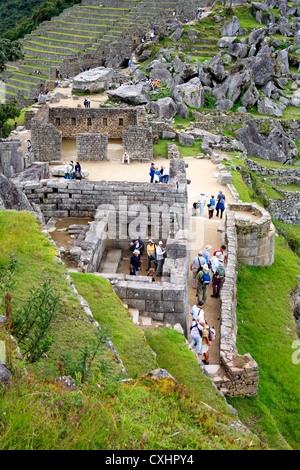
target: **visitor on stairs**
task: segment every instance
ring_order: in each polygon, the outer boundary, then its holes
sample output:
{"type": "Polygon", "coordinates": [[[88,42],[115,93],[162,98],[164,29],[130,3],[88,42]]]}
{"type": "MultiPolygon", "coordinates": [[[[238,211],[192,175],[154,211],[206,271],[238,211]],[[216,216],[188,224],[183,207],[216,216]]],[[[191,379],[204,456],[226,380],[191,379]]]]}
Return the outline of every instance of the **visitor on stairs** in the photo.
{"type": "Polygon", "coordinates": [[[218,195],[217,198],[216,215],[218,217],[220,211],[220,217],[222,220],[224,209],[225,211],[225,204],[226,198],[224,194],[223,194],[221,190],[220,190],[218,195]]]}
{"type": "Polygon", "coordinates": [[[208,286],[209,286],[211,280],[209,272],[209,269],[207,264],[205,264],[202,269],[198,272],[197,277],[198,284],[197,293],[198,298],[199,302],[201,300],[206,301],[207,297],[208,286]]]}
{"type": "Polygon", "coordinates": [[[194,257],[190,266],[190,270],[192,271],[193,275],[193,288],[196,289],[197,287],[197,275],[200,268],[201,270],[205,263],[206,265],[206,260],[203,255],[203,251],[199,251],[197,256],[195,258],[194,257]]]}
{"type": "Polygon", "coordinates": [[[219,258],[219,263],[213,276],[213,280],[212,284],[213,288],[213,295],[211,295],[211,297],[216,298],[218,298],[220,294],[220,291],[222,287],[225,280],[225,268],[223,265],[223,260],[219,258]]]}

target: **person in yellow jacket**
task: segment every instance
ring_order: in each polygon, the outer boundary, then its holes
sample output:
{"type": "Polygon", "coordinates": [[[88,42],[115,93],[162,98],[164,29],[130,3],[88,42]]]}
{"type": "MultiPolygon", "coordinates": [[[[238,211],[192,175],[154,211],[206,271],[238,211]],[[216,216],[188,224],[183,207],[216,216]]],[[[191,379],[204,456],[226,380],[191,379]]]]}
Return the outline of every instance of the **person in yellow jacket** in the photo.
{"type": "Polygon", "coordinates": [[[157,264],[156,259],[156,247],[152,239],[150,239],[148,240],[147,251],[147,257],[148,263],[147,270],[148,272],[151,267],[151,262],[154,262],[156,267],[157,264]]]}

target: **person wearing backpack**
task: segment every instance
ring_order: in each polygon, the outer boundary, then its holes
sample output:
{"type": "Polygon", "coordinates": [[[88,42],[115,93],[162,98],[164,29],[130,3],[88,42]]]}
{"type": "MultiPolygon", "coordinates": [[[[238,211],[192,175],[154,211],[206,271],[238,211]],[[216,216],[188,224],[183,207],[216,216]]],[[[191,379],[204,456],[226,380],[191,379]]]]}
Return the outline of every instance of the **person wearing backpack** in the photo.
{"type": "Polygon", "coordinates": [[[220,291],[224,282],[225,278],[225,268],[223,265],[223,260],[219,258],[219,262],[214,274],[212,283],[213,291],[213,295],[211,295],[211,297],[216,298],[218,298],[220,294],[220,291]]]}
{"type": "Polygon", "coordinates": [[[207,324],[203,325],[205,326],[199,325],[200,332],[202,339],[201,344],[200,355],[204,353],[205,360],[201,361],[206,365],[209,365],[209,348],[211,344],[210,337],[210,328],[207,324]]]}
{"type": "Polygon", "coordinates": [[[209,272],[208,264],[204,264],[202,270],[197,274],[198,286],[197,291],[198,301],[202,300],[205,302],[207,298],[207,294],[208,288],[209,285],[211,280],[209,272]]]}
{"type": "Polygon", "coordinates": [[[196,289],[197,289],[197,275],[199,271],[199,269],[200,271],[205,263],[206,265],[206,260],[203,255],[203,251],[199,251],[197,256],[195,258],[194,257],[190,266],[190,269],[193,273],[193,288],[196,289]]]}

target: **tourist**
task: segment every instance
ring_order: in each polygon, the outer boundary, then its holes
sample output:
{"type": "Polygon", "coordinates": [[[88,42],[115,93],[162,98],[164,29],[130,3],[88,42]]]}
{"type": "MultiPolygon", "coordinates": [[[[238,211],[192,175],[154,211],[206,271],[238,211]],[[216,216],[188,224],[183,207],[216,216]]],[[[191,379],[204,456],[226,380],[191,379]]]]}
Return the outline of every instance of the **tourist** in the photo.
{"type": "Polygon", "coordinates": [[[130,274],[133,275],[137,276],[138,275],[138,271],[141,269],[141,265],[142,261],[140,259],[140,254],[139,250],[134,250],[130,262],[130,274]]]}
{"type": "Polygon", "coordinates": [[[164,167],[162,166],[161,165],[160,170],[159,183],[162,183],[163,179],[163,175],[164,167]]]}
{"type": "Polygon", "coordinates": [[[207,294],[208,288],[209,285],[211,280],[209,272],[208,264],[204,264],[201,270],[198,272],[197,277],[198,284],[197,291],[198,301],[202,300],[205,302],[207,298],[207,294]]]}
{"type": "Polygon", "coordinates": [[[210,259],[210,254],[209,252],[212,247],[210,245],[206,245],[203,251],[203,256],[206,260],[208,266],[210,269],[211,264],[210,259]]]}
{"type": "Polygon", "coordinates": [[[72,167],[70,163],[65,163],[65,179],[69,179],[73,178],[71,177],[71,173],[72,167]]]}
{"type": "Polygon", "coordinates": [[[153,43],[154,39],[154,34],[152,31],[150,35],[150,39],[153,43]]]}
{"type": "Polygon", "coordinates": [[[188,22],[188,16],[186,16],[185,21],[187,24],[188,22]]]}
{"type": "Polygon", "coordinates": [[[132,63],[135,64],[136,63],[136,59],[134,55],[132,58],[132,63]]]}
{"type": "Polygon", "coordinates": [[[130,158],[129,154],[125,151],[122,156],[122,164],[124,164],[125,160],[128,164],[129,166],[130,162],[130,158]]]}
{"type": "Polygon", "coordinates": [[[27,139],[27,152],[30,153],[31,151],[31,147],[32,149],[31,144],[31,140],[29,139],[27,139]]]}
{"type": "Polygon", "coordinates": [[[121,76],[119,79],[119,87],[123,85],[123,80],[121,76]]]}
{"type": "Polygon", "coordinates": [[[160,171],[158,167],[156,167],[154,173],[154,183],[159,183],[160,181],[160,171]]]}
{"type": "Polygon", "coordinates": [[[90,98],[88,95],[87,100],[87,108],[90,108],[91,100],[90,102],[90,98]]]}
{"type": "Polygon", "coordinates": [[[151,267],[151,263],[154,262],[156,267],[157,267],[156,256],[156,247],[152,239],[150,239],[148,240],[147,251],[147,258],[148,262],[147,271],[149,271],[151,267]]]}
{"type": "Polygon", "coordinates": [[[195,20],[198,20],[198,16],[199,14],[198,9],[195,14],[195,20]]]}
{"type": "Polygon", "coordinates": [[[206,365],[209,365],[209,348],[211,344],[209,340],[209,327],[206,323],[204,326],[200,325],[199,324],[199,328],[202,334],[201,333],[202,338],[202,342],[200,351],[200,355],[204,354],[205,360],[201,361],[206,365]]]}
{"type": "Polygon", "coordinates": [[[194,346],[196,346],[196,351],[198,356],[200,357],[200,353],[202,345],[202,338],[200,334],[200,331],[198,322],[195,320],[193,320],[190,328],[190,332],[192,339],[192,341],[189,346],[190,346],[191,349],[194,346]]]}
{"type": "Polygon", "coordinates": [[[214,195],[212,195],[209,202],[208,207],[209,219],[212,219],[213,217],[213,213],[215,209],[215,207],[216,201],[214,195]]]}
{"type": "Polygon", "coordinates": [[[84,101],[84,107],[86,110],[87,106],[87,98],[85,98],[84,101]]]}
{"type": "Polygon", "coordinates": [[[155,276],[154,278],[155,270],[154,268],[150,268],[149,273],[148,271],[147,277],[150,277],[150,282],[155,282],[155,276]]]}
{"type": "Polygon", "coordinates": [[[130,69],[131,65],[131,60],[129,58],[128,62],[128,66],[130,69]]]}
{"type": "Polygon", "coordinates": [[[200,269],[206,264],[206,260],[203,256],[203,251],[199,251],[198,254],[195,258],[194,257],[190,266],[190,270],[193,272],[193,288],[196,289],[197,287],[197,275],[200,269]]]}
{"type": "Polygon", "coordinates": [[[225,268],[223,265],[223,260],[219,259],[218,265],[214,273],[212,284],[213,290],[213,295],[211,295],[211,297],[216,298],[218,298],[220,294],[220,291],[222,287],[225,280],[225,268]]]}
{"type": "Polygon", "coordinates": [[[168,183],[169,177],[169,169],[164,166],[163,169],[163,179],[166,184],[168,183]]]}
{"type": "Polygon", "coordinates": [[[79,163],[80,162],[76,162],[75,167],[75,172],[74,176],[77,180],[78,179],[82,180],[82,174],[81,167],[79,163]]]}
{"type": "Polygon", "coordinates": [[[190,312],[193,317],[193,320],[195,320],[199,322],[200,324],[203,323],[203,324],[205,323],[203,306],[205,304],[204,300],[198,300],[197,304],[195,304],[192,308],[190,312]]]}
{"type": "Polygon", "coordinates": [[[204,215],[204,209],[206,202],[206,198],[204,193],[201,193],[200,197],[198,201],[199,207],[199,211],[200,215],[204,215]]]}
{"type": "Polygon", "coordinates": [[[150,183],[153,183],[154,177],[155,167],[154,163],[151,163],[149,174],[150,176],[150,183]]]}
{"type": "Polygon", "coordinates": [[[139,238],[135,238],[137,239],[133,239],[130,244],[130,249],[133,253],[133,251],[138,251],[141,256],[143,253],[144,246],[143,241],[139,238]]]}
{"type": "Polygon", "coordinates": [[[162,276],[162,269],[164,258],[164,256],[167,250],[167,248],[163,248],[163,242],[161,241],[159,241],[158,245],[156,248],[156,255],[157,265],[156,272],[156,276],[162,276]]]}
{"type": "Polygon", "coordinates": [[[218,217],[220,211],[220,219],[222,219],[223,213],[225,209],[225,202],[226,198],[224,194],[223,194],[221,190],[220,190],[218,195],[217,198],[216,215],[218,217]]]}
{"type": "Polygon", "coordinates": [[[225,265],[226,261],[226,247],[225,245],[221,245],[221,247],[217,250],[214,252],[214,256],[217,252],[221,252],[220,259],[222,259],[225,265]]]}
{"type": "Polygon", "coordinates": [[[74,173],[75,173],[74,169],[74,165],[73,161],[70,161],[69,164],[71,168],[70,173],[71,178],[69,179],[73,179],[74,177],[74,173]]]}
{"type": "Polygon", "coordinates": [[[222,253],[219,251],[217,251],[211,259],[211,270],[213,274],[215,273],[217,268],[219,264],[219,260],[222,253]]]}

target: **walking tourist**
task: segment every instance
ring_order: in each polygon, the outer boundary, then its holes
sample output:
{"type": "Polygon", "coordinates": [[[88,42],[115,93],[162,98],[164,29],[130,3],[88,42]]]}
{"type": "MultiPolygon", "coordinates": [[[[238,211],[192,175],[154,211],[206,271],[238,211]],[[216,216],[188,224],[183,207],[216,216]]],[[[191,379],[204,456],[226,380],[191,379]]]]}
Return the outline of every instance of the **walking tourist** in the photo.
{"type": "Polygon", "coordinates": [[[194,257],[190,266],[190,270],[192,271],[193,275],[193,288],[196,289],[197,287],[197,275],[198,273],[206,263],[206,260],[203,255],[203,251],[199,251],[198,254],[198,256],[194,257]]]}
{"type": "Polygon", "coordinates": [[[206,365],[209,365],[209,348],[211,344],[209,340],[209,327],[206,323],[205,326],[199,325],[199,328],[202,333],[202,342],[200,351],[200,355],[204,354],[205,359],[201,362],[206,365]]]}
{"type": "Polygon", "coordinates": [[[204,313],[203,308],[202,308],[205,303],[203,300],[198,300],[197,304],[195,304],[192,308],[190,312],[193,317],[193,320],[196,320],[200,322],[205,322],[204,317],[204,313]]]}
{"type": "Polygon", "coordinates": [[[206,262],[209,268],[210,268],[211,264],[210,259],[210,252],[209,252],[212,247],[210,245],[206,245],[203,251],[203,256],[206,260],[206,262]]]}
{"type": "Polygon", "coordinates": [[[225,280],[225,268],[223,265],[223,260],[219,259],[219,262],[217,267],[214,273],[213,278],[212,284],[213,290],[213,295],[211,295],[211,297],[216,298],[218,298],[220,294],[220,291],[222,287],[225,280]]]}
{"type": "Polygon", "coordinates": [[[210,277],[208,265],[204,264],[202,270],[198,271],[197,278],[198,284],[197,291],[198,301],[202,300],[205,302],[207,298],[208,287],[210,283],[211,279],[210,277]]]}
{"type": "Polygon", "coordinates": [[[209,202],[208,207],[209,219],[212,219],[213,217],[213,213],[215,209],[215,207],[216,201],[214,195],[212,195],[209,202]]]}
{"type": "Polygon", "coordinates": [[[226,198],[224,194],[223,194],[221,190],[220,190],[218,195],[217,198],[216,215],[218,217],[220,211],[220,219],[222,219],[224,210],[225,210],[225,204],[226,198]]]}
{"type": "Polygon", "coordinates": [[[153,183],[154,177],[155,167],[154,163],[151,163],[149,175],[150,175],[150,183],[153,183]]]}
{"type": "Polygon", "coordinates": [[[201,193],[200,197],[198,201],[199,207],[199,211],[200,215],[204,215],[204,209],[206,202],[206,198],[204,193],[201,193]]]}
{"type": "Polygon", "coordinates": [[[76,179],[80,179],[81,181],[82,177],[82,174],[81,167],[79,163],[80,162],[76,162],[75,167],[75,173],[74,175],[76,179]]]}

